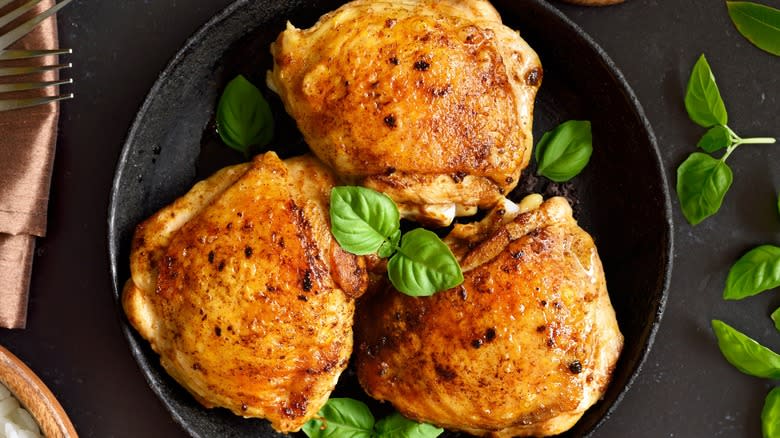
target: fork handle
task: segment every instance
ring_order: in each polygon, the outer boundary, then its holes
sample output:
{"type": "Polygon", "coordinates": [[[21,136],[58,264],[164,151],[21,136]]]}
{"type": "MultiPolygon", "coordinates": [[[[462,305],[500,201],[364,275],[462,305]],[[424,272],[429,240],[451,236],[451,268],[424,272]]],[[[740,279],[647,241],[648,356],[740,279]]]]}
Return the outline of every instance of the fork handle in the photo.
{"type": "Polygon", "coordinates": [[[51,50],[0,50],[0,60],[9,60],[26,59],[46,56],[55,55],[63,55],[72,53],[72,49],[55,49],[51,50]]]}
{"type": "Polygon", "coordinates": [[[0,111],[19,109],[34,106],[46,104],[62,100],[73,98],[75,96],[71,93],[66,95],[56,96],[50,96],[38,98],[22,99],[18,99],[0,100],[0,111]]]}

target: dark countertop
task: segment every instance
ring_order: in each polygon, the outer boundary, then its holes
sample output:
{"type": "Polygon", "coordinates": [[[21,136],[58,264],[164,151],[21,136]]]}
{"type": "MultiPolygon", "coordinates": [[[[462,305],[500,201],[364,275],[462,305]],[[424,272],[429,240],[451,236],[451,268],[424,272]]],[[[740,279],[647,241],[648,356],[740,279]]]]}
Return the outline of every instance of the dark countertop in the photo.
{"type": "MultiPolygon", "coordinates": [[[[81,0],[64,9],[60,16],[61,46],[74,48],[72,75],[77,99],[63,104],[50,207],[48,237],[39,240],[34,264],[27,330],[0,330],[0,342],[27,363],[57,395],[82,437],[185,436],[146,384],[122,335],[111,291],[106,238],[106,210],[116,161],[130,124],[155,79],[187,37],[231,0],[134,0],[89,2],[81,0]]],[[[708,324],[712,318],[720,318],[780,351],[780,337],[768,316],[780,303],[777,291],[739,302],[723,302],[721,294],[729,266],[744,252],[761,243],[780,244],[780,218],[775,208],[780,182],[780,145],[741,147],[728,162],[734,171],[734,184],[719,214],[694,228],[684,221],[674,196],[675,245],[674,268],[667,307],[655,344],[639,377],[609,421],[596,432],[595,437],[760,437],[760,409],[772,383],[740,374],[721,357],[708,324]]],[[[676,167],[693,149],[703,130],[688,120],[682,102],[685,84],[695,60],[703,51],[712,66],[730,115],[730,126],[743,136],[780,136],[780,58],[759,51],[740,36],[729,21],[724,2],[708,0],[680,1],[632,0],[623,5],[600,9],[557,5],[597,41],[615,61],[638,96],[654,128],[670,182],[674,184],[676,167]]],[[[779,0],[762,0],[778,8],[779,0]]]]}

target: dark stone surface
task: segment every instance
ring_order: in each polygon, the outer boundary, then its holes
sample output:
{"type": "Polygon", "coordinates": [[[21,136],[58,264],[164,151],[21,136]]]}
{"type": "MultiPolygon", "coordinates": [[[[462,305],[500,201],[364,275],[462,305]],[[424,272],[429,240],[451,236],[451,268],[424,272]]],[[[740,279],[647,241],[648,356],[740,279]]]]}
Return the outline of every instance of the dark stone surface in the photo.
{"type": "MultiPolygon", "coordinates": [[[[49,236],[39,240],[33,275],[28,328],[22,331],[0,330],[0,342],[29,364],[57,395],[83,437],[186,436],[148,386],[134,360],[122,332],[111,289],[106,236],[106,209],[116,161],[136,112],[161,70],[194,31],[230,2],[225,0],[87,2],[78,0],[60,14],[61,45],[75,49],[71,59],[77,99],[64,104],[50,207],[49,236]]],[[[780,220],[775,209],[780,176],[776,171],[780,157],[779,146],[744,146],[730,158],[736,180],[720,213],[693,229],[685,223],[674,201],[675,243],[674,270],[665,317],[644,369],[609,420],[593,436],[598,437],[754,437],[760,435],[759,411],[771,383],[740,374],[721,358],[709,328],[709,319],[720,318],[778,350],[780,339],[767,315],[780,303],[774,292],[736,303],[720,299],[728,267],[741,254],[759,243],[780,243],[780,220]]],[[[730,115],[730,126],[742,135],[780,135],[777,116],[780,112],[780,60],[754,48],[733,29],[722,2],[699,0],[683,2],[630,0],[627,4],[598,10],[557,4],[573,21],[581,25],[611,56],[637,94],[655,130],[669,181],[674,183],[674,169],[692,150],[702,130],[687,119],[682,103],[685,81],[699,53],[705,52],[715,72],[730,115]]]]}

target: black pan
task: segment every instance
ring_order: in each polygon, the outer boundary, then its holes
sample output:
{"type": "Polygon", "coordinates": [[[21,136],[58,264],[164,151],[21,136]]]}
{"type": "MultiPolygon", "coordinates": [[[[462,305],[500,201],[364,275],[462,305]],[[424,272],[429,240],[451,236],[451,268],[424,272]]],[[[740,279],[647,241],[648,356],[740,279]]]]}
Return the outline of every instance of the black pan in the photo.
{"type": "MultiPolygon", "coordinates": [[[[672,231],[669,192],[652,130],[637,99],[612,61],[586,34],[553,7],[542,0],[495,1],[506,23],[520,32],[540,56],[545,71],[535,113],[535,137],[566,119],[592,120],[595,150],[588,168],[571,182],[561,186],[526,176],[512,196],[519,197],[530,191],[567,196],[574,205],[576,216],[583,228],[593,235],[604,263],[609,291],[626,344],[607,393],[566,436],[588,436],[607,419],[639,371],[654,338],[663,311],[671,268],[672,231]]],[[[136,224],[187,191],[196,182],[222,166],[241,161],[241,156],[218,144],[213,127],[213,115],[218,95],[226,82],[240,72],[260,86],[272,61],[267,49],[289,19],[300,28],[312,25],[320,15],[340,5],[335,1],[302,1],[238,0],[208,23],[191,38],[163,71],[139,112],[129,134],[117,166],[109,212],[109,252],[117,307],[130,347],[149,384],[179,424],[194,437],[277,437],[266,421],[241,419],[222,409],[204,409],[160,368],[159,359],[127,322],[119,305],[119,293],[128,276],[129,243],[136,224]]],[[[306,148],[292,120],[287,117],[279,101],[263,86],[277,120],[277,133],[271,147],[283,157],[302,153],[306,148]]],[[[349,369],[341,378],[336,394],[366,399],[349,369]]],[[[388,409],[372,404],[374,410],[388,409]]]]}

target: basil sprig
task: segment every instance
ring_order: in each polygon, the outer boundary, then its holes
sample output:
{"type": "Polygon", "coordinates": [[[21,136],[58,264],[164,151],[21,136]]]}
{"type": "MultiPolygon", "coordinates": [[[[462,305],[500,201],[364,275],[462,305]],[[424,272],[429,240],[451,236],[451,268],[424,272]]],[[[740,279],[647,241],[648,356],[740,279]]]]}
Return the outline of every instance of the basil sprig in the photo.
{"type": "Polygon", "coordinates": [[[761,415],[762,425],[762,434],[764,438],[780,438],[780,387],[776,387],[770,391],[765,400],[761,415]]]}
{"type": "Polygon", "coordinates": [[[388,260],[388,276],[395,288],[409,295],[416,296],[427,296],[437,291],[451,288],[463,282],[462,271],[450,250],[435,233],[418,227],[402,236],[400,247],[396,246],[397,252],[388,260]]]}
{"type": "Polygon", "coordinates": [[[743,36],[760,49],[775,55],[780,56],[780,10],[764,5],[751,2],[739,1],[728,1],[726,2],[729,15],[737,29],[743,36]]]}
{"type": "Polygon", "coordinates": [[[405,418],[400,414],[396,412],[376,423],[375,427],[376,437],[399,438],[434,438],[440,435],[444,430],[427,423],[418,423],[405,418]]]}
{"type": "Polygon", "coordinates": [[[370,438],[374,426],[375,420],[369,408],[362,402],[348,398],[330,398],[314,419],[309,421],[303,426],[302,430],[309,438],[370,438]]]}
{"type": "Polygon", "coordinates": [[[755,295],[764,291],[780,287],[780,248],[772,245],[761,245],[745,254],[731,267],[727,279],[723,297],[728,300],[736,300],[755,295]]]}
{"type": "Polygon", "coordinates": [[[387,196],[367,188],[351,186],[340,186],[332,189],[330,209],[331,231],[337,241],[346,251],[358,255],[376,254],[384,258],[389,257],[388,266],[388,277],[397,290],[411,296],[430,296],[437,292],[455,287],[463,282],[463,275],[460,266],[449,248],[433,232],[419,228],[402,235],[400,229],[400,214],[394,202],[387,196]]]}
{"type": "Polygon", "coordinates": [[[728,121],[728,117],[724,102],[721,96],[713,74],[705,56],[702,54],[695,65],[692,71],[688,82],[684,101],[687,112],[691,120],[703,127],[708,128],[717,125],[726,125],[728,121]]]}
{"type": "Polygon", "coordinates": [[[589,162],[593,150],[592,143],[591,125],[589,121],[570,120],[561,124],[551,131],[544,133],[536,146],[535,157],[537,164],[537,174],[544,176],[555,182],[565,182],[579,174],[589,162]]]}
{"type": "Polygon", "coordinates": [[[712,326],[718,340],[718,345],[724,357],[741,372],[753,376],[772,379],[780,379],[780,355],[767,348],[723,322],[718,320],[712,320],[712,326]]]}
{"type": "Polygon", "coordinates": [[[716,125],[709,129],[703,136],[696,146],[711,154],[712,153],[722,149],[726,148],[732,144],[731,133],[724,125],[716,125]]]}
{"type": "MultiPolygon", "coordinates": [[[[756,341],[721,321],[713,319],[712,326],[717,338],[719,348],[725,358],[740,371],[748,375],[775,380],[780,378],[780,355],[756,342],[756,341]]],[[[763,438],[780,438],[780,388],[774,388],[767,397],[761,415],[763,438]]],[[[771,314],[776,327],[780,331],[780,308],[771,314]]]]}
{"type": "Polygon", "coordinates": [[[380,249],[397,245],[400,234],[400,214],[394,202],[387,195],[372,190],[359,187],[340,186],[334,188],[331,192],[330,217],[334,235],[339,244],[346,250],[355,255],[364,255],[376,253],[380,249]]]}
{"type": "Polygon", "coordinates": [[[728,115],[713,74],[704,55],[701,55],[693,69],[687,87],[685,98],[685,107],[691,120],[708,130],[698,142],[698,147],[710,154],[726,148],[720,159],[701,152],[693,152],[677,169],[677,193],[684,216],[692,225],[696,225],[719,210],[733,180],[733,174],[726,161],[739,146],[746,144],[762,144],[775,143],[775,138],[742,138],[727,126],[728,115]]]}
{"type": "Polygon", "coordinates": [[[302,431],[310,438],[434,438],[443,433],[443,429],[424,423],[419,423],[409,420],[397,413],[391,415],[377,422],[367,406],[362,402],[347,398],[331,398],[320,411],[315,418],[304,425],[302,431]]]}
{"type": "Polygon", "coordinates": [[[248,157],[253,146],[264,146],[270,142],[274,132],[274,121],[269,105],[262,95],[259,89],[250,82],[243,75],[238,75],[228,83],[218,103],[216,117],[217,131],[220,137],[225,144],[248,157]]]}
{"type": "Polygon", "coordinates": [[[678,168],[677,191],[685,217],[693,225],[697,224],[720,209],[724,198],[733,181],[733,175],[729,166],[721,159],[716,159],[704,153],[694,152],[678,168]]]}

